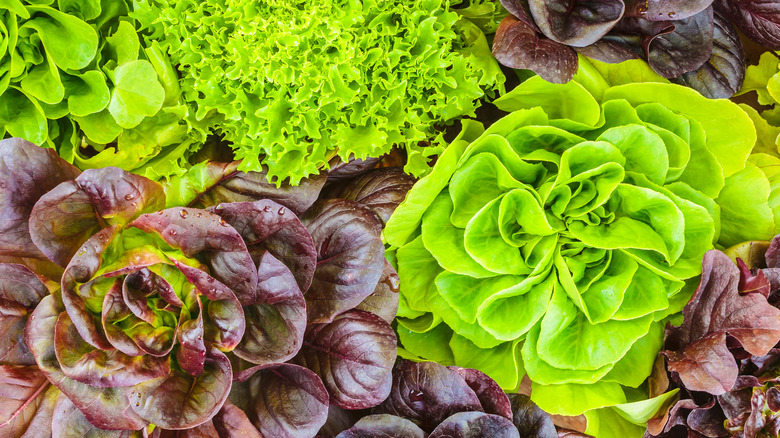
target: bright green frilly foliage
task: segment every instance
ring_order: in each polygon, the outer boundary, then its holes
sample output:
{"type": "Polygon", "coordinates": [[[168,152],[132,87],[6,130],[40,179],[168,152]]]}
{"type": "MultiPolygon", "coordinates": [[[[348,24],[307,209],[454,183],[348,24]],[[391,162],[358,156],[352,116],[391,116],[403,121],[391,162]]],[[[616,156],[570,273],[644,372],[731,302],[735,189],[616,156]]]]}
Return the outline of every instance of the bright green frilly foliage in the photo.
{"type": "Polygon", "coordinates": [[[446,0],[388,1],[364,0],[292,1],[221,0],[134,0],[134,14],[147,33],[146,40],[159,42],[181,73],[181,86],[199,124],[212,127],[234,145],[236,159],[243,159],[240,170],[256,171],[267,165],[269,178],[278,182],[287,179],[294,185],[304,177],[318,172],[333,156],[362,158],[383,155],[395,145],[407,148],[408,156],[406,171],[418,176],[428,171],[427,161],[442,151],[442,146],[426,147],[448,120],[474,112],[479,98],[503,88],[504,77],[492,56],[484,34],[473,24],[449,9],[446,0]]]}
{"type": "Polygon", "coordinates": [[[185,118],[188,110],[182,103],[176,74],[166,56],[154,45],[142,45],[128,12],[128,3],[124,1],[86,0],[33,1],[8,0],[0,2],[0,137],[22,137],[36,144],[55,148],[63,158],[83,169],[110,166],[116,166],[154,178],[183,172],[184,156],[192,142],[183,142],[189,131],[185,118]],[[96,150],[86,156],[83,146],[96,150]]]}
{"type": "Polygon", "coordinates": [[[717,243],[723,223],[717,201],[727,177],[743,170],[757,135],[749,117],[737,105],[725,100],[708,100],[689,88],[667,83],[639,61],[610,66],[581,60],[580,71],[569,84],[555,85],[533,76],[494,103],[511,113],[486,129],[474,121],[465,121],[460,135],[446,148],[431,173],[417,183],[389,221],[384,236],[395,252],[401,287],[398,330],[403,355],[483,370],[507,390],[515,389],[526,372],[533,383],[532,399],[543,409],[554,414],[588,416],[588,433],[601,437],[642,436],[644,424],[672,394],[649,400],[645,380],[662,345],[664,322],[675,319],[697,285],[703,254],[717,243]],[[625,83],[633,79],[647,83],[625,83]]]}

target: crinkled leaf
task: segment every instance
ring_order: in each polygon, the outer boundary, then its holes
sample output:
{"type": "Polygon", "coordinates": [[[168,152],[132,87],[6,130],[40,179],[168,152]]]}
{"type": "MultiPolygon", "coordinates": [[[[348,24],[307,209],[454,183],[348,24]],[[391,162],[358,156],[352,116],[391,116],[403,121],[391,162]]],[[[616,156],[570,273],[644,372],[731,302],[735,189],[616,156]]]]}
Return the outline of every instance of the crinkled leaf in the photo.
{"type": "Polygon", "coordinates": [[[62,182],[76,178],[80,171],[57,156],[53,149],[40,148],[29,142],[18,138],[0,140],[0,255],[6,255],[24,257],[44,258],[44,255],[31,240],[28,222],[33,207],[40,197],[62,182]]]}
{"type": "Polygon", "coordinates": [[[575,51],[569,47],[539,35],[532,26],[510,15],[501,22],[493,41],[492,53],[501,64],[516,69],[530,69],[548,81],[555,83],[564,83],[570,81],[577,69],[577,56],[575,51]]]}
{"type": "Polygon", "coordinates": [[[304,336],[304,345],[296,359],[298,363],[314,371],[322,380],[331,396],[331,402],[345,409],[362,409],[376,406],[385,399],[390,391],[392,380],[392,367],[396,357],[396,337],[389,324],[376,315],[359,310],[351,310],[336,317],[332,322],[325,324],[312,324],[308,327],[304,336]]]}
{"type": "Polygon", "coordinates": [[[331,321],[339,314],[356,306],[374,291],[384,269],[384,247],[380,239],[381,222],[376,214],[369,208],[352,201],[339,199],[319,201],[301,217],[301,221],[308,229],[313,239],[317,253],[317,266],[311,288],[305,293],[309,323],[321,323],[331,321]]]}

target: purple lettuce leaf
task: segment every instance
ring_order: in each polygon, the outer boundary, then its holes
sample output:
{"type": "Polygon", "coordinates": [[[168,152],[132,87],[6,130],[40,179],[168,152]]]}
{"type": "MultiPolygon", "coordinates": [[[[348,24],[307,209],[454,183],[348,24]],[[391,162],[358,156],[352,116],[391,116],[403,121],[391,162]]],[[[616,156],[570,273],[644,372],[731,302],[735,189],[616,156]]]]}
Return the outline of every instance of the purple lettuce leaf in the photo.
{"type": "Polygon", "coordinates": [[[234,405],[228,400],[226,400],[219,412],[214,417],[211,421],[220,438],[264,438],[254,426],[243,411],[234,405]]]}
{"type": "Polygon", "coordinates": [[[738,290],[740,271],[728,257],[721,252],[713,250],[706,253],[703,262],[703,270],[700,284],[690,301],[683,310],[684,322],[679,328],[672,329],[667,335],[665,354],[668,358],[668,370],[678,373],[680,380],[690,390],[708,392],[715,395],[723,394],[733,388],[738,372],[737,365],[726,343],[726,334],[732,337],[751,355],[759,356],[767,354],[780,340],[780,311],[767,303],[766,297],[759,293],[740,294],[738,290]]]}
{"type": "Polygon", "coordinates": [[[278,189],[274,183],[269,183],[265,172],[241,172],[237,170],[239,160],[231,163],[222,163],[212,162],[208,163],[202,176],[203,180],[199,182],[199,191],[194,200],[189,203],[188,207],[203,208],[215,206],[221,203],[240,202],[251,202],[264,199],[268,199],[278,203],[290,209],[296,214],[300,214],[306,211],[317,199],[321,190],[327,179],[326,174],[314,175],[301,181],[299,185],[293,186],[283,183],[278,189]]]}
{"type": "Polygon", "coordinates": [[[112,225],[123,226],[142,214],[162,209],[165,204],[165,196],[162,186],[155,182],[114,167],[97,169],[89,169],[73,180],[64,182],[40,197],[31,211],[29,219],[30,232],[32,240],[48,258],[61,266],[66,266],[75,253],[84,242],[98,231],[112,225]]]}
{"type": "Polygon", "coordinates": [[[389,323],[392,323],[396,315],[399,303],[399,294],[400,280],[398,274],[389,262],[385,259],[385,265],[379,281],[374,291],[359,304],[355,309],[370,312],[380,317],[389,323]]]}
{"type": "Polygon", "coordinates": [[[321,198],[339,198],[355,201],[369,207],[386,223],[398,205],[402,202],[416,180],[401,169],[393,166],[387,168],[373,169],[353,179],[329,185],[324,189],[321,198]]]}
{"type": "Polygon", "coordinates": [[[673,79],[673,82],[693,88],[705,96],[711,98],[729,98],[741,89],[745,78],[745,56],[743,47],[735,28],[717,9],[714,14],[714,32],[712,53],[708,61],[696,70],[688,72],[677,78],[673,79]]]}
{"type": "Polygon", "coordinates": [[[381,157],[368,157],[364,159],[357,159],[353,156],[346,162],[339,157],[334,157],[329,164],[329,170],[327,176],[327,181],[329,182],[340,181],[356,177],[374,168],[382,159],[381,157]]]}
{"type": "Polygon", "coordinates": [[[640,28],[643,35],[642,46],[649,64],[659,74],[667,78],[679,77],[685,73],[695,70],[704,64],[710,57],[712,53],[714,32],[713,9],[709,7],[697,14],[681,20],[658,22],[651,22],[641,19],[634,19],[640,28]]]}
{"type": "Polygon", "coordinates": [[[49,383],[47,379],[36,366],[10,365],[0,365],[0,409],[0,436],[9,437],[34,436],[47,436],[51,434],[51,419],[54,407],[59,391],[49,383]]]}
{"type": "Polygon", "coordinates": [[[362,418],[353,426],[337,435],[336,438],[383,438],[387,437],[410,438],[426,438],[426,433],[411,421],[394,415],[384,414],[374,414],[362,418]]]}
{"type": "Polygon", "coordinates": [[[426,431],[432,431],[447,418],[459,412],[476,411],[483,411],[482,405],[478,397],[462,376],[442,365],[432,362],[425,362],[419,363],[408,361],[398,361],[393,369],[393,380],[390,394],[385,401],[374,409],[374,413],[387,413],[412,420],[426,431]]]}
{"type": "Polygon", "coordinates": [[[535,22],[545,36],[550,39],[559,43],[575,47],[583,47],[593,44],[609,32],[622,17],[625,9],[624,0],[529,0],[528,5],[535,22]]]}
{"type": "MultiPolygon", "coordinates": [[[[286,438],[293,438],[301,436],[314,436],[327,419],[329,398],[328,393],[319,377],[309,369],[296,365],[286,363],[270,366],[257,366],[237,374],[236,380],[242,383],[234,383],[230,396],[230,402],[246,414],[247,419],[260,432],[260,436],[286,438]]],[[[231,412],[234,425],[243,427],[246,423],[238,412],[231,412]]]]}
{"type": "Polygon", "coordinates": [[[578,61],[576,52],[570,47],[551,40],[536,32],[536,26],[509,14],[500,24],[497,30],[493,41],[492,52],[495,58],[504,66],[517,69],[530,69],[546,80],[552,83],[566,83],[572,79],[578,68],[578,61]]]}
{"type": "Polygon", "coordinates": [[[479,438],[483,437],[500,438],[520,438],[520,434],[510,420],[498,415],[488,414],[481,412],[459,412],[449,417],[440,424],[430,433],[429,438],[447,438],[451,437],[468,438],[479,438]]]}
{"type": "Polygon", "coordinates": [[[253,363],[262,365],[285,362],[295,356],[301,348],[306,327],[306,307],[304,298],[289,268],[281,262],[270,252],[266,251],[259,259],[258,294],[260,298],[257,302],[245,307],[246,329],[240,343],[233,352],[239,357],[253,363]]]}
{"type": "Polygon", "coordinates": [[[555,438],[559,436],[554,424],[549,414],[540,409],[529,397],[523,394],[509,394],[509,398],[511,405],[511,409],[513,416],[513,423],[522,437],[537,438],[555,438]]]}
{"type": "Polygon", "coordinates": [[[45,284],[26,267],[16,264],[0,264],[0,334],[0,365],[35,365],[35,360],[24,342],[24,331],[28,317],[35,307],[49,292],[45,284]]]}
{"type": "Polygon", "coordinates": [[[231,387],[232,373],[230,361],[221,351],[212,348],[207,355],[203,373],[197,376],[193,376],[182,371],[173,371],[168,375],[149,380],[134,386],[129,390],[128,397],[132,409],[139,415],[150,422],[165,429],[188,429],[210,420],[221,408],[229,393],[231,387]]]}
{"type": "Polygon", "coordinates": [[[359,310],[351,310],[336,317],[332,322],[325,324],[312,324],[308,327],[304,336],[304,344],[295,361],[316,373],[322,380],[330,395],[331,402],[345,409],[363,409],[373,407],[385,400],[390,392],[393,379],[392,369],[395,361],[397,340],[394,332],[388,323],[374,314],[359,310]]]}
{"type": "Polygon", "coordinates": [[[605,36],[600,40],[590,46],[574,48],[577,52],[587,57],[608,63],[618,63],[629,60],[641,58],[641,37],[637,35],[623,35],[613,32],[605,36]]]}
{"type": "Polygon", "coordinates": [[[80,174],[79,170],[59,157],[55,150],[39,147],[27,141],[17,138],[0,140],[0,256],[28,257],[42,259],[47,258],[31,240],[28,222],[33,207],[40,197],[61,183],[75,178],[80,174]]]}
{"type": "Polygon", "coordinates": [[[652,21],[660,21],[679,20],[684,19],[699,13],[711,5],[714,0],[627,0],[625,16],[642,18],[652,21]]]}
{"type": "Polygon", "coordinates": [[[317,253],[317,266],[310,289],[305,293],[309,323],[323,323],[331,321],[339,314],[355,307],[374,291],[382,274],[384,266],[384,246],[380,238],[381,222],[377,215],[370,209],[353,201],[339,199],[318,201],[301,217],[301,221],[309,231],[313,239],[317,253]]]}
{"type": "Polygon", "coordinates": [[[250,253],[257,265],[259,255],[268,250],[278,259],[288,266],[295,278],[301,291],[306,291],[310,287],[316,266],[317,255],[313,240],[308,231],[296,215],[285,207],[271,200],[262,200],[254,202],[241,202],[222,204],[208,210],[215,213],[237,230],[244,240],[250,253]]]}
{"type": "Polygon", "coordinates": [[[717,0],[715,4],[734,24],[752,40],[771,50],[780,50],[780,4],[774,0],[717,0]]]}
{"type": "Polygon", "coordinates": [[[490,414],[500,415],[510,420],[513,420],[513,408],[509,398],[495,381],[481,371],[474,369],[450,366],[449,369],[462,377],[477,396],[480,401],[483,411],[490,414]]]}

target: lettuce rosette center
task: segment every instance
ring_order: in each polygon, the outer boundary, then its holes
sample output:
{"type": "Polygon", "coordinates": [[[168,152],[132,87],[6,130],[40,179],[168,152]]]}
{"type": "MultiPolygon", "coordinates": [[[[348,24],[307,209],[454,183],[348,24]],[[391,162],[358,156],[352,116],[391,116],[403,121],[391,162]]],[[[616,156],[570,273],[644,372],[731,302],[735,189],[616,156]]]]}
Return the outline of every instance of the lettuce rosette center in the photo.
{"type": "Polygon", "coordinates": [[[416,185],[388,223],[384,237],[396,250],[401,287],[398,336],[407,357],[431,359],[485,371],[507,390],[515,389],[526,372],[533,383],[532,398],[544,409],[555,414],[578,415],[595,409],[635,401],[662,342],[664,321],[681,309],[692,293],[684,281],[700,274],[700,259],[717,241],[722,221],[716,199],[727,176],[743,167],[756,134],[747,116],[733,103],[706,99],[677,85],[648,83],[612,86],[593,69],[579,73],[578,81],[556,86],[534,76],[495,102],[499,108],[512,112],[488,128],[466,120],[459,136],[448,147],[431,174],[416,185]],[[724,136],[713,121],[703,117],[705,107],[716,119],[728,119],[738,138],[724,136]]]}

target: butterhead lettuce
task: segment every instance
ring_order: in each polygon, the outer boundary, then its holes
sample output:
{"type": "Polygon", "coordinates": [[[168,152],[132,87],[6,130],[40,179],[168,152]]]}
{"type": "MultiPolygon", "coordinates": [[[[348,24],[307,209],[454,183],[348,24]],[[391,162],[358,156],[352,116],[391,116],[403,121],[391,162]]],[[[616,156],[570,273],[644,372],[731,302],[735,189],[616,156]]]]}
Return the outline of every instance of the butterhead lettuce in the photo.
{"type": "Polygon", "coordinates": [[[583,60],[579,74],[569,84],[553,84],[532,76],[494,104],[511,113],[487,129],[469,120],[440,158],[430,174],[418,182],[392,216],[385,231],[386,241],[395,248],[400,279],[399,338],[406,357],[427,358],[484,371],[506,389],[516,388],[525,373],[533,382],[532,398],[542,409],[555,414],[588,416],[590,433],[600,437],[641,435],[642,425],[663,401],[649,398],[643,385],[663,340],[663,322],[681,310],[693,291],[685,281],[700,275],[702,255],[716,244],[723,225],[717,201],[726,178],[742,170],[757,137],[751,120],[737,105],[725,100],[708,100],[691,89],[660,82],[624,83],[619,79],[647,66],[631,63],[597,68],[583,60]]]}

